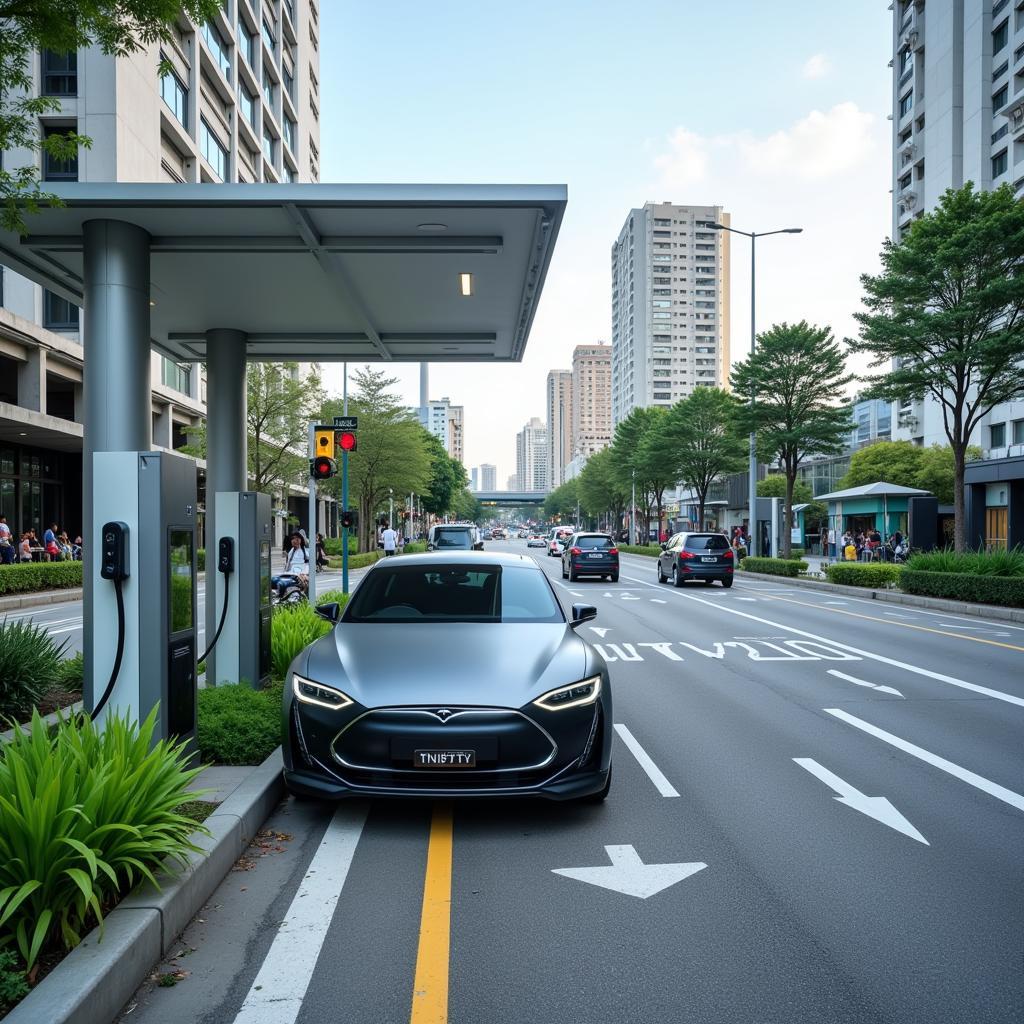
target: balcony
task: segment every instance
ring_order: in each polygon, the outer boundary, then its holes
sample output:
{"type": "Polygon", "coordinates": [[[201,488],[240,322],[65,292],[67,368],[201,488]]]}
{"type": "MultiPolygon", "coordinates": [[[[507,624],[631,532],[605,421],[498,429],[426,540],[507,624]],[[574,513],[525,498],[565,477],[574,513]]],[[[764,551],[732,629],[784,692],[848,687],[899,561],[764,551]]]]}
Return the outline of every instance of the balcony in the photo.
{"type": "Polygon", "coordinates": [[[1024,131],[1024,93],[1019,93],[1000,108],[993,111],[993,116],[1004,116],[1008,119],[1009,129],[1015,139],[1020,138],[1024,131]]]}

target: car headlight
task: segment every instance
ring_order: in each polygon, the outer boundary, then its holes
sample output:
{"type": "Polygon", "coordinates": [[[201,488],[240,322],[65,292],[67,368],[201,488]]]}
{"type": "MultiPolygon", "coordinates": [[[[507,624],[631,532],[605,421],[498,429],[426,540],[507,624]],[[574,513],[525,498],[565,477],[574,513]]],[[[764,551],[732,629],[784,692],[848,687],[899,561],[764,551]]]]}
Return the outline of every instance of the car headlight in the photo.
{"type": "Polygon", "coordinates": [[[534,701],[535,705],[549,711],[553,711],[593,704],[600,697],[601,687],[601,675],[597,675],[572,684],[549,691],[534,701]]]}
{"type": "Polygon", "coordinates": [[[335,710],[340,710],[354,703],[353,699],[337,689],[308,679],[297,674],[293,674],[293,683],[292,687],[295,698],[304,703],[335,710]]]}

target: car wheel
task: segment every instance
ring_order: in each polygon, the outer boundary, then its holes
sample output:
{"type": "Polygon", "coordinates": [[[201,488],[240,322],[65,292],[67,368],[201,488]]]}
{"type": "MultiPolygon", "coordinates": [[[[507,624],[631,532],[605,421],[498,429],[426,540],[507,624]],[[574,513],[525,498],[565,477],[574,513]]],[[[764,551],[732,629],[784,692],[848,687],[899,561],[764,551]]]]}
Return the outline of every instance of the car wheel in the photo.
{"type": "Polygon", "coordinates": [[[657,563],[657,571],[658,583],[662,584],[666,583],[668,578],[665,575],[662,570],[662,566],[660,558],[657,563]]]}
{"type": "Polygon", "coordinates": [[[570,582],[575,582],[578,577],[576,573],[570,568],[568,572],[568,578],[570,582]]]}
{"type": "Polygon", "coordinates": [[[564,579],[568,578],[568,575],[565,568],[564,563],[561,566],[561,573],[562,579],[564,579]]]}
{"type": "Polygon", "coordinates": [[[603,804],[609,795],[612,778],[612,768],[609,764],[609,770],[604,787],[598,792],[580,798],[580,803],[594,805],[603,804]]]}
{"type": "Polygon", "coordinates": [[[671,581],[674,587],[679,588],[683,587],[683,580],[678,570],[678,566],[673,565],[671,581]]]}
{"type": "Polygon", "coordinates": [[[610,576],[610,582],[615,583],[617,583],[619,579],[619,575],[617,573],[610,576]]]}
{"type": "Polygon", "coordinates": [[[730,588],[733,584],[733,578],[726,578],[721,581],[723,588],[730,588]]]}

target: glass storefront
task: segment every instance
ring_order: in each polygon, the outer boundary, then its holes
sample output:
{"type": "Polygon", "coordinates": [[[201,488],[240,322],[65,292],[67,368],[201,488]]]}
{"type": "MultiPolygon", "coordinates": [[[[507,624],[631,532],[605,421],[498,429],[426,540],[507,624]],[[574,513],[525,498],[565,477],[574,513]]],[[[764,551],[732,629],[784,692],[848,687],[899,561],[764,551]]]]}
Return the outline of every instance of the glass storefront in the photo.
{"type": "Polygon", "coordinates": [[[65,453],[18,445],[7,444],[0,446],[0,515],[6,516],[8,525],[16,538],[31,528],[40,537],[53,521],[73,540],[82,530],[82,515],[81,454],[65,453]]]}

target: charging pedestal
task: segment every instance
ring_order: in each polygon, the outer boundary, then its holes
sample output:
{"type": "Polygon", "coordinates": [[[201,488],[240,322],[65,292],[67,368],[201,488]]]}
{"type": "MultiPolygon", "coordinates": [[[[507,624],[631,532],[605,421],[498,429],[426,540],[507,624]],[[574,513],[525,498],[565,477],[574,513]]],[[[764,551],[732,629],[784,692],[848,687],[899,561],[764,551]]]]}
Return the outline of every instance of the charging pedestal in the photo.
{"type": "Polygon", "coordinates": [[[154,740],[173,736],[193,741],[196,721],[197,574],[196,471],[193,460],[166,452],[98,452],[93,455],[94,488],[90,575],[86,583],[92,600],[93,644],[87,682],[86,708],[93,709],[102,700],[121,646],[121,663],[114,686],[100,716],[128,711],[141,722],[158,703],[161,708],[154,740]],[[118,588],[123,602],[124,631],[119,628],[118,588]]]}
{"type": "Polygon", "coordinates": [[[783,550],[782,536],[786,526],[785,517],[783,513],[784,499],[776,497],[756,497],[756,515],[759,541],[758,548],[763,556],[765,541],[767,541],[770,549],[770,557],[780,557],[783,550]]]}
{"type": "Polygon", "coordinates": [[[213,561],[213,552],[207,552],[207,602],[213,599],[217,625],[224,614],[224,625],[217,642],[207,660],[207,677],[213,684],[246,682],[259,689],[269,682],[271,665],[270,602],[272,533],[271,499],[269,495],[257,492],[217,492],[215,496],[215,520],[217,532],[217,565],[213,561]],[[231,571],[225,572],[221,560],[229,555],[224,542],[229,539],[234,565],[231,571]],[[225,596],[227,600],[226,614],[224,610],[225,596]]]}

